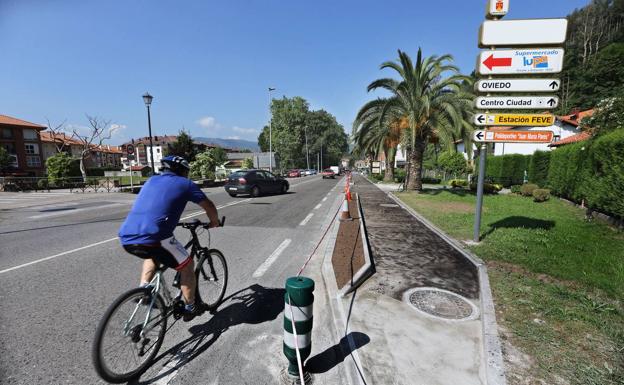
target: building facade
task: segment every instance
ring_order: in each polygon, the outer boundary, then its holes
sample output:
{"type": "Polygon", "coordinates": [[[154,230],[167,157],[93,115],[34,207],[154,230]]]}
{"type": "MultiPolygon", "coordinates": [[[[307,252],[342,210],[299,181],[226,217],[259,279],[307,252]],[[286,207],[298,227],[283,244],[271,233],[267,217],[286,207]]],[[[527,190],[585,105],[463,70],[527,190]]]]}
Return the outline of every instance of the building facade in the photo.
{"type": "Polygon", "coordinates": [[[40,131],[44,130],[48,127],[4,115],[0,115],[0,144],[8,153],[11,159],[9,167],[5,170],[0,170],[3,175],[26,176],[41,176],[44,172],[44,162],[42,156],[42,144],[40,138],[40,131]]]}

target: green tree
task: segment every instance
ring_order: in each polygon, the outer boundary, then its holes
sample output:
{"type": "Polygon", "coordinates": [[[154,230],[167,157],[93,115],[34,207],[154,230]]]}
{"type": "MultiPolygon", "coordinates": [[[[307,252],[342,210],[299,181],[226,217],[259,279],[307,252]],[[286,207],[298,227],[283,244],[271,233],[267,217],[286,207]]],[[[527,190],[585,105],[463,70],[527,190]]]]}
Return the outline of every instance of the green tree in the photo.
{"type": "Polygon", "coordinates": [[[447,151],[440,154],[437,162],[439,167],[445,172],[452,175],[456,176],[464,173],[467,168],[467,164],[466,160],[462,154],[457,152],[447,151]]]}
{"type": "Polygon", "coordinates": [[[248,158],[245,158],[242,162],[242,166],[240,166],[244,169],[252,169],[254,168],[254,164],[252,156],[248,158]]]}
{"type": "Polygon", "coordinates": [[[588,130],[592,132],[596,135],[600,135],[620,128],[624,128],[624,93],[620,88],[620,95],[615,97],[604,99],[598,104],[593,115],[582,120],[580,125],[583,130],[588,130]]]}
{"type": "Polygon", "coordinates": [[[77,166],[79,161],[73,158],[68,154],[64,152],[60,152],[50,157],[46,160],[46,164],[48,180],[49,184],[58,186],[63,184],[68,178],[78,176],[80,175],[80,171],[77,166]]]}
{"type": "Polygon", "coordinates": [[[175,142],[171,144],[170,148],[168,150],[168,155],[173,155],[180,156],[191,162],[195,161],[197,153],[192,139],[190,135],[184,130],[180,130],[175,142]]]}
{"type": "Polygon", "coordinates": [[[424,57],[420,48],[415,62],[404,52],[398,51],[399,57],[398,61],[382,62],[381,69],[393,69],[401,79],[384,78],[373,81],[368,87],[369,91],[383,89],[391,93],[384,106],[384,111],[391,111],[394,115],[399,114],[407,119],[409,133],[405,144],[409,152],[408,161],[407,190],[422,190],[422,169],[424,152],[427,144],[432,138],[451,144],[454,137],[461,135],[462,130],[470,131],[471,125],[468,121],[473,109],[473,95],[465,91],[465,83],[471,81],[470,77],[459,74],[458,68],[447,63],[453,60],[451,55],[424,57]]]}
{"type": "Polygon", "coordinates": [[[0,171],[2,171],[9,167],[11,160],[9,155],[7,151],[4,147],[0,147],[0,171]]]}
{"type": "Polygon", "coordinates": [[[194,161],[190,163],[190,168],[189,177],[194,180],[199,179],[215,179],[215,169],[216,163],[211,152],[210,151],[206,151],[201,153],[197,154],[194,161]]]}
{"type": "Polygon", "coordinates": [[[226,151],[222,148],[220,147],[216,147],[209,150],[215,163],[215,166],[221,166],[227,162],[228,160],[226,151]]]}

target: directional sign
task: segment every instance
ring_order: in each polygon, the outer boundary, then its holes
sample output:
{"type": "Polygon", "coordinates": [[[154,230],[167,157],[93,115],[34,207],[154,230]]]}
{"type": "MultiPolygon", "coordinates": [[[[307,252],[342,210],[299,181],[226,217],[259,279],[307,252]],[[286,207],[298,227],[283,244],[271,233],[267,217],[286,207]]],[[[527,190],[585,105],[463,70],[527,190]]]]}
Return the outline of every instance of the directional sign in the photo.
{"type": "Polygon", "coordinates": [[[497,96],[495,97],[478,97],[475,101],[476,107],[480,109],[555,109],[558,105],[559,97],[551,96],[497,96]]]}
{"type": "Polygon", "coordinates": [[[509,47],[520,46],[559,45],[565,43],[568,23],[567,19],[563,18],[561,19],[535,19],[515,20],[485,21],[482,25],[480,31],[480,47],[485,48],[495,46],[509,47]]]}
{"type": "Polygon", "coordinates": [[[560,73],[563,65],[564,49],[559,48],[549,49],[537,49],[531,49],[484,51],[480,53],[478,65],[479,73],[483,75],[500,74],[529,74],[552,73],[560,73]]]}
{"type": "Polygon", "coordinates": [[[474,89],[479,92],[497,93],[502,92],[555,92],[559,90],[560,82],[558,79],[482,79],[477,82],[474,89]]]}
{"type": "Polygon", "coordinates": [[[501,17],[505,16],[508,12],[509,8],[509,0],[488,0],[487,9],[487,17],[501,17]]]}
{"type": "Polygon", "coordinates": [[[553,131],[488,131],[478,130],[473,133],[473,138],[475,142],[495,142],[518,143],[551,143],[553,139],[553,131]]]}
{"type": "Polygon", "coordinates": [[[550,126],[554,124],[555,120],[554,116],[550,114],[487,114],[484,113],[480,114],[476,114],[474,118],[474,124],[481,126],[493,126],[497,125],[504,126],[550,126]]]}

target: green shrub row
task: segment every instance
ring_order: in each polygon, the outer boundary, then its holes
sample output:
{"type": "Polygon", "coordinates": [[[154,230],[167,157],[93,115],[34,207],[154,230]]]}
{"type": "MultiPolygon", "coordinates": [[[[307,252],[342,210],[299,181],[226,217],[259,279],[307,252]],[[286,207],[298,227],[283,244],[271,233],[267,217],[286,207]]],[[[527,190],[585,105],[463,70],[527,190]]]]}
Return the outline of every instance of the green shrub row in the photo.
{"type": "Polygon", "coordinates": [[[550,199],[550,190],[546,189],[534,189],[532,193],[533,198],[535,202],[544,202],[550,199]]]}
{"type": "Polygon", "coordinates": [[[550,162],[550,157],[552,152],[548,151],[536,151],[531,158],[528,169],[528,178],[529,182],[536,184],[543,187],[547,184],[548,175],[550,162]]]}
{"type": "Polygon", "coordinates": [[[486,162],[486,178],[494,183],[501,184],[505,187],[509,187],[515,184],[522,184],[524,180],[525,171],[527,171],[531,160],[532,155],[508,154],[510,155],[494,156],[488,156],[486,162]]]}
{"type": "Polygon", "coordinates": [[[624,129],[619,129],[589,141],[563,146],[552,152],[548,176],[548,185],[555,194],[579,202],[584,201],[588,207],[614,215],[624,219],[624,129]]]}

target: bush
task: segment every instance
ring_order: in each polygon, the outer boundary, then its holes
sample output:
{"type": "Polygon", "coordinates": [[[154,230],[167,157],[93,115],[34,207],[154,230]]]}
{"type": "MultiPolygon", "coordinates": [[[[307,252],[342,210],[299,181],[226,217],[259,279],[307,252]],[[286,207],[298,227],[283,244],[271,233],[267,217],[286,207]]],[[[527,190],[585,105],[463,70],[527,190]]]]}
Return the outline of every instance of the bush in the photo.
{"type": "Polygon", "coordinates": [[[453,188],[463,188],[468,186],[468,182],[467,180],[457,179],[453,179],[448,182],[448,184],[453,188]]]}
{"type": "MultiPolygon", "coordinates": [[[[502,190],[503,186],[499,184],[485,183],[484,184],[483,192],[486,194],[496,194],[502,190]]],[[[473,183],[469,186],[471,190],[476,192],[477,190],[477,183],[473,183]]]]}
{"type": "Polygon", "coordinates": [[[521,186],[521,194],[528,197],[533,196],[533,194],[534,190],[539,189],[539,186],[538,186],[534,184],[525,184],[521,186]]]}
{"type": "Polygon", "coordinates": [[[548,171],[549,170],[551,151],[536,151],[531,158],[528,171],[528,177],[530,182],[538,185],[543,187],[547,185],[548,171]]]}
{"type": "Polygon", "coordinates": [[[550,190],[546,189],[534,189],[532,195],[533,197],[535,202],[543,202],[547,201],[550,197],[550,190]]]}
{"type": "Polygon", "coordinates": [[[466,171],[467,165],[466,160],[462,154],[457,152],[452,151],[448,151],[440,154],[437,162],[439,167],[447,173],[454,175],[462,174],[466,171]]]}
{"type": "Polygon", "coordinates": [[[371,180],[377,181],[382,181],[384,177],[383,174],[372,174],[369,176],[371,180]]]}
{"type": "Polygon", "coordinates": [[[37,182],[37,187],[40,189],[47,189],[48,187],[48,180],[46,179],[39,179],[37,182]]]}
{"type": "Polygon", "coordinates": [[[422,179],[422,183],[433,184],[439,184],[441,183],[441,179],[440,178],[436,178],[424,177],[422,179]]]}
{"type": "Polygon", "coordinates": [[[521,185],[512,185],[510,188],[512,193],[517,194],[521,194],[521,185]]]}
{"type": "Polygon", "coordinates": [[[394,171],[394,181],[398,183],[403,183],[405,179],[405,169],[401,169],[395,168],[394,171]]]}
{"type": "Polygon", "coordinates": [[[624,200],[621,195],[624,190],[624,150],[624,127],[589,141],[563,146],[554,151],[551,156],[548,178],[548,184],[554,194],[579,202],[584,201],[592,209],[608,213],[620,218],[624,218],[624,200]]]}
{"type": "MultiPolygon", "coordinates": [[[[528,168],[532,157],[531,155],[509,154],[510,155],[494,156],[488,156],[486,163],[486,178],[496,183],[502,184],[506,187],[509,187],[514,184],[520,184],[524,182],[524,173],[528,168]]],[[[479,161],[477,158],[476,162],[477,166],[479,161]]]]}

